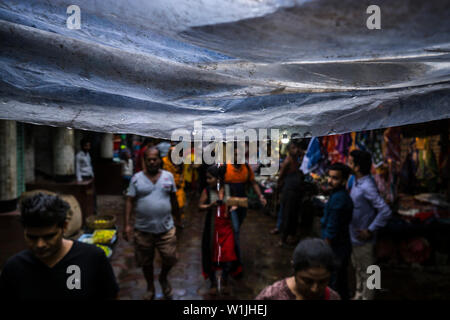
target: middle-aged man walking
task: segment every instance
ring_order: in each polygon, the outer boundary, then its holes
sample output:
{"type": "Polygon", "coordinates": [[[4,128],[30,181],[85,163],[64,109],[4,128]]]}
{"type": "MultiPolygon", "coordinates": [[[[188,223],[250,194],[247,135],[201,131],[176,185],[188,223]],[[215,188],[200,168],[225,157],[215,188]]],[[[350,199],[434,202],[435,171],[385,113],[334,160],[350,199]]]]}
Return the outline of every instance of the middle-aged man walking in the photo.
{"type": "Polygon", "coordinates": [[[11,299],[67,300],[108,299],[115,299],[119,290],[113,270],[107,258],[101,249],[93,245],[63,238],[64,229],[67,227],[66,216],[69,206],[66,202],[55,196],[40,193],[21,201],[21,221],[24,228],[24,237],[28,249],[17,254],[8,260],[0,276],[0,301],[11,299]]]}
{"type": "Polygon", "coordinates": [[[177,261],[176,246],[176,231],[172,214],[174,215],[177,223],[179,223],[179,213],[176,195],[176,186],[173,176],[170,172],[161,169],[161,157],[160,152],[155,146],[147,149],[144,155],[146,170],[136,173],[131,180],[127,195],[124,225],[124,238],[128,241],[134,232],[135,253],[138,266],[142,267],[147,283],[147,292],[143,298],[147,300],[154,300],[155,294],[153,268],[154,252],[156,247],[162,259],[162,266],[159,280],[164,296],[168,300],[172,299],[172,288],[167,278],[169,272],[177,261]],[[133,229],[130,219],[134,206],[135,222],[133,229]]]}
{"type": "Polygon", "coordinates": [[[331,272],[330,287],[338,292],[343,300],[349,300],[348,277],[348,270],[351,254],[351,243],[349,229],[349,225],[352,219],[353,203],[345,187],[351,170],[345,165],[341,163],[336,163],[330,166],[328,174],[328,183],[331,193],[330,197],[324,209],[324,214],[321,220],[322,238],[330,245],[338,261],[337,270],[331,272]]]}
{"type": "Polygon", "coordinates": [[[349,160],[349,166],[353,170],[355,177],[355,181],[351,189],[350,195],[353,201],[354,208],[352,220],[350,226],[350,233],[352,244],[352,262],[355,268],[356,274],[356,293],[354,299],[372,300],[375,292],[367,287],[367,280],[368,278],[367,267],[374,264],[375,260],[374,248],[376,231],[385,226],[391,215],[391,210],[379,193],[374,180],[370,174],[372,162],[370,153],[359,150],[355,150],[350,153],[349,160]]]}

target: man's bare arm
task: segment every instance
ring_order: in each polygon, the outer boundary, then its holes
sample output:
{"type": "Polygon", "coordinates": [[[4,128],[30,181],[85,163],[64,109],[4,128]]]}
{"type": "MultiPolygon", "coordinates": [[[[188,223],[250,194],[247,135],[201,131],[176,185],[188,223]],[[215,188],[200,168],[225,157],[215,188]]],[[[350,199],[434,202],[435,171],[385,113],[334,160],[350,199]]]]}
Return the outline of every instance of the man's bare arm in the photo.
{"type": "Polygon", "coordinates": [[[131,238],[132,228],[131,224],[130,223],[132,213],[134,205],[134,198],[127,195],[125,209],[124,222],[123,227],[124,225],[124,237],[127,241],[131,238]]]}

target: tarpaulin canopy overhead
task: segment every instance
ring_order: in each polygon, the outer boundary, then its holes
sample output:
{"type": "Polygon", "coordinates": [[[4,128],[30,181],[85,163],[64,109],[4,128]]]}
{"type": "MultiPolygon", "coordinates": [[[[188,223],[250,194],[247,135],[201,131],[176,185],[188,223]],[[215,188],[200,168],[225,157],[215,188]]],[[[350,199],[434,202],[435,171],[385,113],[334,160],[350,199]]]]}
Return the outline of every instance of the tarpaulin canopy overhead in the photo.
{"type": "Polygon", "coordinates": [[[192,130],[195,120],[203,121],[203,129],[250,128],[275,128],[310,136],[365,130],[441,119],[450,117],[450,1],[376,1],[381,10],[381,30],[369,30],[366,25],[368,7],[372,1],[326,0],[83,0],[72,1],[0,0],[0,118],[35,123],[108,132],[129,133],[168,138],[177,127],[192,130]],[[67,29],[67,6],[77,4],[81,11],[81,30],[67,29]]]}

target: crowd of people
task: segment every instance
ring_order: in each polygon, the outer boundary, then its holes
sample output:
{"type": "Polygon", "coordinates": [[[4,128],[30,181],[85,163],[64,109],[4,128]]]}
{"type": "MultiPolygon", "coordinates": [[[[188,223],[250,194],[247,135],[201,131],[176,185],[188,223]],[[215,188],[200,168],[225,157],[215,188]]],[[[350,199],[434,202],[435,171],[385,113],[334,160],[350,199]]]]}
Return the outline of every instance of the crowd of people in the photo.
{"type": "MultiPolygon", "coordinates": [[[[369,300],[374,299],[374,290],[369,289],[366,284],[368,277],[367,268],[375,263],[375,255],[374,248],[377,231],[386,225],[392,213],[390,208],[379,193],[374,180],[371,176],[372,157],[369,152],[354,149],[349,156],[348,165],[338,162],[331,164],[328,169],[327,178],[327,187],[325,191],[330,196],[323,209],[323,214],[320,220],[321,238],[331,249],[334,255],[336,263],[330,274],[330,287],[336,291],[342,299],[369,300]],[[356,283],[356,290],[354,296],[350,298],[348,271],[351,262],[355,271],[356,283]]],[[[291,141],[288,147],[288,154],[281,167],[278,183],[281,190],[281,202],[276,226],[270,233],[275,234],[281,233],[280,245],[296,244],[295,234],[297,230],[298,222],[304,213],[299,200],[302,196],[302,184],[305,180],[302,172],[298,169],[306,148],[302,141],[291,141]]]]}
{"type": "MultiPolygon", "coordinates": [[[[147,285],[145,300],[155,299],[154,272],[154,256],[157,249],[162,259],[161,271],[158,277],[165,299],[173,299],[173,292],[168,273],[177,262],[177,228],[184,228],[183,213],[186,202],[186,179],[192,189],[194,168],[200,180],[197,186],[201,192],[197,210],[205,212],[201,251],[203,276],[211,282],[210,294],[216,295],[220,286],[220,294],[227,294],[230,276],[239,277],[243,271],[242,254],[240,244],[240,230],[247,213],[249,188],[253,189],[261,205],[265,206],[267,202],[248,163],[237,164],[237,147],[235,146],[234,159],[221,165],[177,165],[172,162],[173,145],[163,150],[146,140],[133,162],[130,151],[124,152],[124,178],[127,184],[123,232],[123,238],[133,243],[137,265],[142,269],[147,285]]],[[[305,140],[292,140],[288,146],[288,155],[281,165],[278,182],[281,198],[276,227],[271,233],[280,235],[280,246],[296,246],[293,255],[294,275],[265,288],[256,298],[261,299],[350,299],[348,268],[351,262],[356,272],[356,293],[353,299],[373,299],[373,291],[367,288],[367,267],[374,263],[374,243],[377,231],[385,225],[391,214],[391,210],[379,194],[370,173],[372,162],[369,152],[355,150],[350,153],[348,164],[334,163],[328,169],[328,189],[329,197],[320,220],[321,238],[306,238],[299,242],[295,238],[299,219],[305,209],[299,206],[305,176],[299,168],[307,146],[305,140]]],[[[62,238],[68,206],[56,196],[38,194],[24,201],[20,207],[25,238],[29,249],[9,259],[0,276],[0,296],[7,298],[113,298],[117,298],[118,288],[111,266],[99,248],[62,238]],[[82,280],[75,277],[73,285],[69,285],[69,268],[74,265],[82,269],[82,280]]],[[[84,139],[81,143],[82,150],[76,156],[78,181],[94,177],[89,155],[90,143],[84,139]]]]}

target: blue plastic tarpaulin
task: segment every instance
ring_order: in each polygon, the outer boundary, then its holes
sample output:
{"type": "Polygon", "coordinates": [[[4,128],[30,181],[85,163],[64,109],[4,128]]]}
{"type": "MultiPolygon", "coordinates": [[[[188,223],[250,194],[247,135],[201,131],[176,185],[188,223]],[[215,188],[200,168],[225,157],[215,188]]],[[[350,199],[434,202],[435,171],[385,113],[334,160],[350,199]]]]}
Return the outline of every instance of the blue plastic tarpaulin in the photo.
{"type": "Polygon", "coordinates": [[[369,30],[366,24],[369,15],[366,11],[372,1],[294,0],[80,0],[74,1],[0,0],[0,118],[39,124],[77,128],[103,132],[130,133],[166,138],[177,128],[193,129],[195,120],[201,120],[204,128],[215,128],[223,131],[227,128],[276,128],[305,136],[315,136],[373,129],[450,118],[450,1],[376,1],[381,10],[381,29],[369,30]],[[80,29],[69,29],[67,8],[75,3],[80,9],[80,29]]]}

